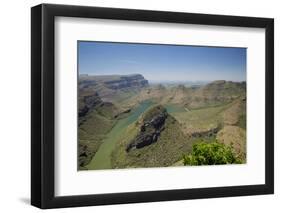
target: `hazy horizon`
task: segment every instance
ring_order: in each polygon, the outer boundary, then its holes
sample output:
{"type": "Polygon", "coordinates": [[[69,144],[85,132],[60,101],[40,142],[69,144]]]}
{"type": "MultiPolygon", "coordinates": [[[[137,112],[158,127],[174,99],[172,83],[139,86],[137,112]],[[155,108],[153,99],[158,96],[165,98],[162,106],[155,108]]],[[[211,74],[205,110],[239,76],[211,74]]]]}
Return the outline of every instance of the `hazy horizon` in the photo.
{"type": "Polygon", "coordinates": [[[209,82],[218,80],[235,81],[237,82],[246,81],[246,48],[216,47],[211,47],[179,45],[147,44],[123,43],[101,42],[97,42],[79,41],[78,46],[78,70],[79,74],[86,74],[94,76],[105,75],[121,75],[140,74],[151,83],[159,83],[163,82],[167,83],[202,82],[209,82]]]}
{"type": "Polygon", "coordinates": [[[135,73],[127,74],[121,75],[123,74],[105,74],[107,75],[101,74],[95,74],[81,73],[78,75],[84,75],[96,77],[103,76],[119,76],[134,75],[139,74],[143,76],[149,83],[155,84],[168,83],[166,84],[181,83],[200,83],[204,84],[205,83],[209,83],[215,81],[221,81],[221,80],[237,82],[246,82],[243,80],[239,81],[227,80],[223,79],[207,80],[203,81],[205,80],[150,80],[145,77],[145,76],[140,73],[135,73]]]}

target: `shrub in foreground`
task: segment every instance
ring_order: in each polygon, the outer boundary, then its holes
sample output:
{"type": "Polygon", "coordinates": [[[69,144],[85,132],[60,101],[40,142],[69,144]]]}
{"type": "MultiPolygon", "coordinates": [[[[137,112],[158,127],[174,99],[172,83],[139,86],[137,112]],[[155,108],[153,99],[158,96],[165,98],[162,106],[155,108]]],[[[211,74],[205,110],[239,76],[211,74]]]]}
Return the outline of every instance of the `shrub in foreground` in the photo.
{"type": "Polygon", "coordinates": [[[227,146],[223,144],[216,141],[209,143],[204,142],[200,142],[193,145],[191,154],[183,156],[184,165],[212,165],[231,164],[237,164],[242,163],[241,160],[236,157],[232,147],[231,146],[227,146]]]}

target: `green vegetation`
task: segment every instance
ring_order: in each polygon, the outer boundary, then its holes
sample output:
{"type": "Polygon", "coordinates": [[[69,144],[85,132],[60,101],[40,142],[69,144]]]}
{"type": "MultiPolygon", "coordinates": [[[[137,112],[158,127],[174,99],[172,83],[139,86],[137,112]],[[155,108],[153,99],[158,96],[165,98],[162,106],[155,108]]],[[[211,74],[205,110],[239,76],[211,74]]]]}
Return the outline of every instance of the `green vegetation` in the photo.
{"type": "Polygon", "coordinates": [[[103,139],[105,138],[107,134],[114,125],[116,121],[108,118],[108,114],[106,117],[102,114],[98,113],[98,111],[94,110],[93,111],[89,113],[86,117],[84,122],[79,126],[78,134],[79,140],[79,166],[82,168],[89,163],[99,148],[101,144],[103,139]]]}
{"type": "Polygon", "coordinates": [[[246,95],[246,82],[239,83],[241,82],[219,81],[215,81],[206,85],[197,87],[187,87],[183,85],[176,85],[172,87],[164,87],[163,85],[153,86],[148,87],[143,89],[139,94],[130,100],[134,102],[141,101],[148,99],[151,99],[161,104],[166,105],[173,104],[180,105],[186,107],[190,110],[195,109],[199,109],[209,107],[214,107],[227,104],[238,98],[238,97],[246,95]]]}
{"type": "Polygon", "coordinates": [[[245,131],[246,129],[246,114],[241,114],[239,117],[238,126],[244,129],[245,131]]]}
{"type": "Polygon", "coordinates": [[[216,81],[206,85],[191,87],[176,84],[172,86],[156,85],[149,86],[147,81],[142,75],[118,76],[85,76],[79,78],[79,119],[78,136],[79,140],[78,155],[79,170],[87,169],[91,170],[119,168],[135,168],[158,167],[192,165],[207,165],[241,163],[246,163],[246,84],[237,82],[216,81]]]}
{"type": "Polygon", "coordinates": [[[241,106],[242,111],[239,116],[237,125],[243,129],[246,130],[246,105],[245,101],[244,101],[241,106]]]}
{"type": "Polygon", "coordinates": [[[224,126],[217,134],[216,138],[218,142],[226,145],[227,146],[231,146],[237,157],[238,158],[244,163],[246,162],[246,131],[243,129],[237,126],[224,126]]]}
{"type": "Polygon", "coordinates": [[[242,163],[241,160],[236,157],[232,147],[231,146],[227,146],[223,144],[216,141],[215,141],[211,143],[200,142],[202,143],[196,143],[193,145],[191,154],[185,155],[183,157],[183,161],[184,165],[211,165],[232,164],[237,164],[242,163]]]}
{"type": "Polygon", "coordinates": [[[88,169],[108,169],[112,168],[111,161],[111,154],[112,152],[115,148],[117,142],[120,138],[125,133],[126,129],[129,125],[137,120],[141,114],[153,104],[153,103],[148,101],[142,103],[135,109],[126,117],[117,121],[117,122],[114,126],[107,134],[100,143],[101,145],[95,155],[86,167],[88,169]]]}
{"type": "Polygon", "coordinates": [[[150,120],[154,117],[160,114],[161,113],[165,113],[166,111],[166,110],[162,105],[158,105],[153,107],[152,107],[144,113],[143,117],[142,121],[143,119],[143,122],[149,122],[149,120],[150,120]]]}
{"type": "Polygon", "coordinates": [[[184,112],[177,112],[171,113],[180,123],[182,129],[184,133],[189,134],[193,134],[193,133],[206,131],[219,127],[220,123],[222,123],[222,112],[228,108],[230,104],[226,104],[215,107],[207,107],[199,109],[186,111],[184,112]]]}
{"type": "Polygon", "coordinates": [[[170,166],[181,159],[183,154],[191,152],[192,141],[187,138],[182,132],[180,128],[179,124],[172,116],[168,116],[165,122],[164,129],[161,133],[157,141],[148,146],[144,146],[143,148],[136,149],[126,152],[126,148],[130,141],[136,137],[139,132],[140,124],[136,122],[130,125],[117,143],[116,147],[112,154],[112,162],[113,168],[130,168],[161,167],[170,166]]]}
{"type": "Polygon", "coordinates": [[[171,113],[176,113],[187,112],[188,110],[188,109],[176,104],[166,104],[168,105],[164,105],[168,113],[173,114],[171,113]]]}

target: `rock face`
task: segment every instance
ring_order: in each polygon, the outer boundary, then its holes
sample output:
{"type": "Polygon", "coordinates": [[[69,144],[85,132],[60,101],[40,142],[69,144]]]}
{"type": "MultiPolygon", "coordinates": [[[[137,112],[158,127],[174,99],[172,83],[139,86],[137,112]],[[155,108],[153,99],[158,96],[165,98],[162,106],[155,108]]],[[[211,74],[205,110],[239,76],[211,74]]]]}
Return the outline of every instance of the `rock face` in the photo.
{"type": "Polygon", "coordinates": [[[221,128],[220,126],[218,127],[212,128],[208,130],[197,132],[195,132],[191,133],[191,137],[200,137],[198,138],[203,137],[211,137],[216,135],[220,129],[221,128]]]}
{"type": "Polygon", "coordinates": [[[140,74],[126,75],[115,75],[93,76],[83,74],[79,76],[79,118],[84,117],[89,111],[105,104],[111,104],[115,99],[119,97],[123,97],[126,93],[146,87],[148,85],[148,81],[140,74]]]}
{"type": "Polygon", "coordinates": [[[114,90],[122,89],[135,88],[140,88],[144,87],[148,85],[148,82],[142,75],[138,74],[134,74],[136,75],[120,76],[120,78],[116,80],[106,81],[104,82],[106,86],[107,87],[114,90]]]}
{"type": "Polygon", "coordinates": [[[146,86],[148,86],[148,81],[140,74],[133,74],[131,75],[113,75],[97,76],[83,75],[79,76],[79,88],[82,89],[99,86],[100,87],[104,87],[108,89],[116,90],[121,89],[129,89],[142,88],[146,86]]]}
{"type": "Polygon", "coordinates": [[[132,92],[136,92],[145,87],[148,86],[148,82],[142,75],[138,74],[133,74],[131,75],[105,75],[101,76],[81,75],[79,77],[79,94],[91,91],[97,92],[101,99],[106,102],[113,102],[117,100],[115,99],[126,97],[132,92]]]}
{"type": "Polygon", "coordinates": [[[80,98],[79,102],[79,118],[85,116],[88,112],[90,110],[99,105],[103,103],[97,92],[93,92],[91,95],[87,95],[79,97],[80,98]]]}
{"type": "Polygon", "coordinates": [[[138,134],[128,145],[126,149],[127,152],[131,151],[130,150],[135,148],[138,149],[156,142],[159,137],[161,133],[164,129],[165,127],[164,125],[166,120],[168,116],[168,114],[166,110],[163,106],[159,105],[155,107],[154,107],[148,111],[145,115],[143,119],[143,121],[140,127],[140,130],[138,134]]]}

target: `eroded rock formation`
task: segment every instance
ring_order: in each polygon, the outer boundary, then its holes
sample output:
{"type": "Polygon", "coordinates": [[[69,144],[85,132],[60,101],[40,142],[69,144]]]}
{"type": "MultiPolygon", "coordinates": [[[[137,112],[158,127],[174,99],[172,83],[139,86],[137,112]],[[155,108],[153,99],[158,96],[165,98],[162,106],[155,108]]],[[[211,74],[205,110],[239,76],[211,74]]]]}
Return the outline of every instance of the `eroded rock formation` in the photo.
{"type": "Polygon", "coordinates": [[[90,95],[81,96],[79,102],[79,118],[85,116],[88,112],[90,110],[99,105],[103,103],[97,92],[94,92],[90,95]]]}
{"type": "Polygon", "coordinates": [[[121,75],[119,79],[109,81],[105,81],[104,83],[106,86],[107,87],[114,90],[122,89],[135,88],[140,88],[144,87],[148,85],[148,81],[141,75],[140,74],[136,74],[134,75],[122,76],[121,75]]]}
{"type": "Polygon", "coordinates": [[[126,149],[127,152],[131,151],[130,150],[135,148],[138,149],[156,142],[158,139],[162,131],[164,130],[165,126],[165,122],[168,116],[168,114],[166,110],[163,106],[159,105],[155,107],[154,107],[147,112],[144,117],[141,125],[140,126],[140,130],[138,134],[128,145],[126,149]]]}

